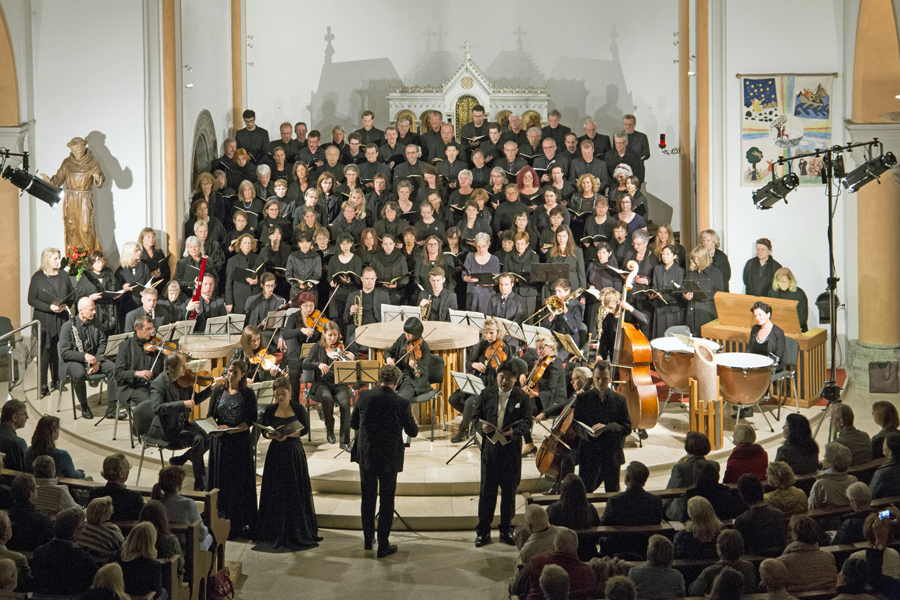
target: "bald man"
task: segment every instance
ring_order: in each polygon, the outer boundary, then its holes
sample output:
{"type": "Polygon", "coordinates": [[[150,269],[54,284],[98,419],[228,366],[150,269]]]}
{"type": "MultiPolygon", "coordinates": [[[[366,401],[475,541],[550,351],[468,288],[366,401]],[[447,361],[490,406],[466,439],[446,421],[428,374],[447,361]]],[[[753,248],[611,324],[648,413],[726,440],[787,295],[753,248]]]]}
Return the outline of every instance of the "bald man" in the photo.
{"type": "Polygon", "coordinates": [[[82,417],[86,419],[93,419],[93,415],[88,405],[85,381],[87,376],[101,373],[106,376],[108,384],[108,405],[105,417],[116,418],[117,389],[114,377],[114,363],[104,357],[107,344],[107,337],[100,329],[95,319],[96,311],[94,301],[85,296],[78,303],[78,314],[62,326],[58,348],[60,363],[60,377],[70,376],[81,407],[82,417]]]}

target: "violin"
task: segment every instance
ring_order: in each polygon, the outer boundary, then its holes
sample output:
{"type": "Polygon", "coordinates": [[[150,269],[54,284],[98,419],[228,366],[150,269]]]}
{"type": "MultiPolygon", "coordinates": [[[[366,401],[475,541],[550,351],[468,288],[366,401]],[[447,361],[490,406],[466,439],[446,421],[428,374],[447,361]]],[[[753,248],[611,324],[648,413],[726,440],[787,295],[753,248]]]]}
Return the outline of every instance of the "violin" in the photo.
{"type": "Polygon", "coordinates": [[[170,342],[160,343],[163,341],[158,337],[154,337],[144,344],[143,348],[146,353],[161,353],[167,356],[173,352],[184,356],[187,362],[193,358],[186,352],[178,348],[176,342],[170,342]]]}
{"type": "Polygon", "coordinates": [[[345,350],[343,342],[338,342],[333,348],[334,355],[333,357],[335,361],[350,361],[354,360],[351,356],[349,352],[345,350]]]}
{"type": "Polygon", "coordinates": [[[189,388],[193,386],[198,393],[210,385],[219,385],[226,380],[222,377],[215,377],[208,371],[195,372],[185,366],[184,372],[181,377],[177,380],[177,384],[183,388],[189,388]]]}
{"type": "Polygon", "coordinates": [[[260,349],[256,355],[249,358],[249,362],[252,364],[258,365],[268,371],[274,368],[281,374],[285,376],[285,372],[278,367],[276,357],[273,355],[268,353],[265,349],[260,349]]]}
{"type": "Polygon", "coordinates": [[[553,361],[555,357],[552,355],[548,355],[539,361],[534,368],[529,376],[525,388],[522,390],[528,393],[535,389],[546,370],[553,361]]]}
{"type": "Polygon", "coordinates": [[[416,376],[420,376],[418,369],[418,362],[421,361],[422,355],[422,337],[412,342],[408,343],[406,356],[410,356],[408,361],[416,376]]]}
{"type": "Polygon", "coordinates": [[[486,363],[496,369],[498,369],[502,363],[506,362],[508,357],[503,348],[503,340],[498,340],[486,347],[485,354],[486,363]]]}
{"type": "Polygon", "coordinates": [[[324,333],[324,325],[330,322],[330,320],[324,317],[321,311],[315,310],[310,316],[306,318],[306,326],[315,330],[317,330],[321,333],[324,333]]]}

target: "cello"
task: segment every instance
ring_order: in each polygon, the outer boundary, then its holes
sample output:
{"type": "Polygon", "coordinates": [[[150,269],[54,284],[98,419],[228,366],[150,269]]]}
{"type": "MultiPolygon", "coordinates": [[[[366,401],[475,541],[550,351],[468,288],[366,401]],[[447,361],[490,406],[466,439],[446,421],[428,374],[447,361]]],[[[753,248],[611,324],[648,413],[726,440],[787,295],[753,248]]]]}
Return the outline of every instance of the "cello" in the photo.
{"type": "MultiPolygon", "coordinates": [[[[624,321],[625,310],[620,307],[619,318],[613,354],[613,366],[619,368],[617,392],[626,398],[632,430],[653,428],[657,422],[659,411],[657,389],[652,380],[650,370],[652,359],[650,343],[642,332],[633,325],[624,321]]],[[[630,272],[623,287],[622,302],[626,301],[627,290],[632,289],[640,267],[636,261],[632,260],[627,263],[626,267],[630,272]]]]}

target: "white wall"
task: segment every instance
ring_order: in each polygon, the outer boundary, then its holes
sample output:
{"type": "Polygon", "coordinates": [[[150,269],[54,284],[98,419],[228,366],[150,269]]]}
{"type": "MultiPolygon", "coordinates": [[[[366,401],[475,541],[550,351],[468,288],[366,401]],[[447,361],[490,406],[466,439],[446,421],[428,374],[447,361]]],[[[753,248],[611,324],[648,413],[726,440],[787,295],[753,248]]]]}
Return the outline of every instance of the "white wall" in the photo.
{"type": "MultiPolygon", "coordinates": [[[[810,327],[818,326],[818,312],[812,304],[825,287],[828,275],[827,234],[827,201],[823,187],[800,187],[787,197],[789,204],[780,203],[770,210],[758,211],[751,202],[752,188],[741,188],[741,87],[735,74],[800,73],[841,73],[834,84],[832,96],[832,144],[841,144],[846,136],[841,122],[844,111],[843,6],[841,0],[795,0],[789,3],[776,0],[762,0],[752,3],[730,0],[724,3],[712,2],[711,22],[725,27],[718,46],[710,49],[721,54],[713,73],[713,97],[721,93],[722,106],[713,106],[713,132],[721,131],[722,157],[715,162],[722,167],[713,169],[713,189],[720,191],[712,200],[712,222],[723,238],[723,250],[728,254],[732,267],[731,290],[741,292],[744,263],[755,255],[755,240],[763,236],[772,240],[775,258],[793,271],[810,302],[810,327]]],[[[848,278],[850,289],[855,289],[855,263],[849,265],[842,251],[846,224],[841,214],[849,204],[845,193],[835,225],[834,235],[840,298],[846,301],[848,278]]],[[[845,325],[841,316],[838,331],[843,334],[845,325]]]]}

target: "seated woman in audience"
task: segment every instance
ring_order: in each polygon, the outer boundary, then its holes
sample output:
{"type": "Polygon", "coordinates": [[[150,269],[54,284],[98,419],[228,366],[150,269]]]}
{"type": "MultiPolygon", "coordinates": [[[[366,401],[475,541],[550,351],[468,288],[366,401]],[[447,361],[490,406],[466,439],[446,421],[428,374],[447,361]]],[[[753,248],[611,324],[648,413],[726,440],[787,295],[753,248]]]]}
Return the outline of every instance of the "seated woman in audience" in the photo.
{"type": "Polygon", "coordinates": [[[647,230],[647,224],[643,217],[639,215],[632,210],[632,197],[627,195],[620,198],[618,202],[620,210],[617,215],[618,220],[627,223],[627,232],[629,236],[635,231],[640,230],[647,230]]]}
{"type": "MultiPolygon", "coordinates": [[[[164,506],[170,523],[189,524],[201,519],[195,500],[180,495],[185,477],[185,470],[179,466],[168,466],[159,471],[158,482],[153,486],[151,494],[152,500],[160,501],[164,506]]],[[[201,520],[200,527],[200,545],[202,550],[209,550],[215,541],[205,525],[201,520]]]]}
{"type": "Polygon", "coordinates": [[[745,593],[755,593],[757,586],[757,580],[756,569],[752,563],[741,559],[744,553],[744,543],[741,534],[736,531],[728,529],[719,533],[715,543],[715,552],[719,559],[715,564],[705,568],[698,577],[690,586],[688,592],[692,596],[703,596],[710,593],[715,587],[715,582],[725,569],[732,569],[742,575],[742,585],[738,585],[738,596],[741,590],[745,593]]]}
{"type": "Polygon", "coordinates": [[[9,511],[9,517],[13,527],[12,537],[6,542],[7,549],[22,552],[32,552],[38,547],[50,541],[54,535],[54,525],[51,519],[37,510],[34,505],[36,485],[33,476],[29,474],[23,474],[18,476],[12,481],[13,506],[9,511]]]}
{"type": "Polygon", "coordinates": [[[253,235],[246,233],[236,239],[237,253],[228,260],[226,268],[225,299],[226,310],[230,313],[243,314],[247,299],[255,293],[258,284],[259,274],[257,268],[260,264],[259,257],[256,252],[257,242],[253,235]]]}
{"type": "Polygon", "coordinates": [[[711,228],[700,233],[700,243],[706,249],[711,261],[711,265],[720,271],[722,275],[724,284],[724,291],[729,293],[729,284],[731,276],[731,268],[729,260],[726,254],[720,250],[721,242],[720,236],[711,228]]]}
{"type": "MultiPolygon", "coordinates": [[[[893,548],[894,536],[894,530],[897,526],[900,513],[894,506],[888,508],[891,514],[890,518],[884,519],[876,513],[870,513],[864,521],[863,530],[865,540],[869,542],[871,548],[860,550],[851,555],[851,559],[861,559],[867,563],[873,575],[878,573],[878,568],[880,564],[880,574],[886,578],[890,578],[894,582],[884,582],[892,585],[895,591],[900,580],[900,555],[897,550],[893,548]]],[[[869,579],[875,590],[885,594],[884,586],[876,584],[880,578],[876,576],[869,579]]]]}
{"type": "Polygon", "coordinates": [[[119,303],[125,294],[111,297],[104,297],[102,292],[118,292],[121,288],[112,270],[106,266],[106,260],[102,251],[96,249],[88,255],[87,263],[89,268],[84,268],[75,289],[75,306],[82,297],[89,297],[94,301],[96,310],[95,322],[103,333],[108,336],[118,333],[118,311],[119,303]]]}
{"type": "MultiPolygon", "coordinates": [[[[500,269],[499,260],[488,251],[491,241],[490,235],[484,233],[478,233],[475,238],[475,252],[467,255],[464,264],[464,268],[467,273],[489,273],[498,274],[500,269]]],[[[466,310],[485,313],[493,290],[493,281],[489,284],[478,284],[476,278],[467,275],[462,278],[468,283],[467,289],[466,310]]]]}
{"type": "Polygon", "coordinates": [[[769,558],[762,561],[759,568],[761,590],[765,590],[767,594],[765,600],[796,600],[794,596],[790,595],[785,589],[789,576],[786,568],[783,563],[773,558],[769,558]]]}
{"type": "Polygon", "coordinates": [[[693,560],[714,558],[717,556],[716,541],[723,528],[722,523],[716,515],[712,505],[705,498],[698,496],[690,499],[687,504],[687,512],[689,520],[685,524],[685,529],[675,534],[674,543],[675,559],[689,559],[693,560]]]}
{"type": "Polygon", "coordinates": [[[67,451],[56,448],[55,443],[60,434],[60,421],[58,417],[44,415],[37,423],[32,437],[31,444],[25,453],[25,468],[30,471],[30,466],[38,456],[50,456],[55,464],[57,477],[80,479],[85,479],[85,473],[81,470],[76,470],[70,455],[67,451]]]}
{"type": "Polygon", "coordinates": [[[145,227],[141,231],[138,237],[138,243],[141,247],[141,261],[146,264],[150,273],[154,280],[161,279],[166,282],[171,279],[171,271],[167,260],[164,260],[167,254],[161,250],[157,244],[156,231],[149,227],[145,227]]]}
{"type": "Polygon", "coordinates": [[[637,597],[641,599],[681,598],[685,597],[685,582],[682,573],[672,568],[674,557],[674,548],[672,542],[663,535],[652,535],[648,543],[647,555],[648,559],[645,566],[632,568],[628,574],[628,578],[634,585],[637,597]]]}
{"type": "Polygon", "coordinates": [[[119,289],[125,289],[126,293],[122,295],[118,310],[120,318],[120,329],[124,326],[125,314],[141,306],[141,300],[140,293],[144,286],[150,279],[150,272],[147,266],[140,259],[142,251],[141,246],[134,242],[127,242],[123,245],[120,257],[120,266],[116,269],[115,276],[119,289]]]}
{"type": "MultiPolygon", "coordinates": [[[[718,473],[719,463],[705,458],[711,451],[711,446],[707,437],[700,432],[688,432],[685,438],[684,447],[686,454],[672,468],[670,478],[665,489],[686,488],[694,484],[696,467],[700,464],[709,463],[718,473]]],[[[682,504],[674,510],[673,515],[680,515],[682,510],[687,510],[679,498],[671,504],[682,504]]],[[[678,518],[672,515],[671,519],[678,518]]]]}
{"type": "Polygon", "coordinates": [[[674,501],[667,510],[667,516],[673,520],[686,521],[688,517],[686,505],[693,497],[701,496],[707,499],[713,507],[717,516],[722,520],[731,519],[741,512],[741,503],[737,501],[731,489],[718,481],[718,464],[714,468],[709,460],[696,466],[694,485],[688,488],[683,497],[674,501]]]}
{"type": "Polygon", "coordinates": [[[862,482],[857,482],[852,484],[847,488],[846,493],[849,500],[852,513],[842,515],[839,524],[832,540],[832,544],[836,545],[847,544],[853,544],[865,541],[864,524],[866,519],[872,512],[871,504],[872,496],[869,486],[862,482]]]}
{"type": "Polygon", "coordinates": [[[119,527],[110,521],[113,511],[113,504],[111,498],[107,497],[96,498],[90,502],[86,510],[86,523],[77,540],[78,545],[88,551],[98,562],[103,563],[109,562],[115,558],[121,550],[124,539],[122,532],[119,527]]]}
{"type": "Polygon", "coordinates": [[[157,560],[156,540],[157,536],[156,530],[152,524],[147,522],[141,522],[133,527],[124,542],[119,563],[122,568],[126,593],[133,595],[145,595],[153,591],[156,598],[167,599],[168,595],[162,587],[162,566],[157,560]]]}
{"type": "Polygon", "coordinates": [[[103,565],[95,574],[91,588],[82,595],[82,600],[131,600],[131,596],[126,593],[122,567],[116,562],[103,565]]]}
{"type": "Polygon", "coordinates": [[[162,559],[177,557],[177,567],[179,579],[184,579],[185,569],[185,559],[178,538],[170,532],[168,518],[165,506],[159,500],[149,500],[138,515],[141,522],[149,522],[155,528],[157,535],[156,547],[157,553],[157,558],[162,559]]]}
{"type": "Polygon", "coordinates": [[[866,559],[862,557],[851,556],[843,563],[842,568],[838,576],[837,594],[833,600],[874,600],[874,597],[867,593],[869,585],[871,585],[873,579],[871,566],[867,564],[866,559]]]}
{"type": "Polygon", "coordinates": [[[781,511],[787,515],[800,514],[805,513],[808,509],[806,492],[794,486],[796,482],[796,476],[788,463],[781,461],[775,461],[766,466],[766,480],[771,491],[764,495],[765,504],[781,511]]]}
{"type": "Polygon", "coordinates": [[[804,515],[794,515],[789,521],[789,539],[791,540],[778,560],[783,562],[791,576],[786,588],[791,593],[822,590],[826,591],[835,589],[837,579],[837,572],[835,558],[833,554],[818,547],[819,529],[814,519],[804,515]]]}
{"type": "Polygon", "coordinates": [[[748,260],[744,267],[743,278],[746,294],[750,296],[767,297],[772,288],[775,272],[782,268],[781,264],[771,256],[772,252],[772,242],[766,238],[759,238],[756,242],[756,257],[748,260]]]}
{"type": "Polygon", "coordinates": [[[768,297],[797,301],[797,310],[801,331],[804,333],[808,331],[807,325],[809,312],[807,296],[803,290],[797,286],[797,280],[790,269],[782,267],[775,272],[771,287],[768,293],[768,297]]]}
{"type": "Polygon", "coordinates": [[[596,557],[587,562],[594,573],[597,584],[593,598],[602,598],[624,600],[635,600],[634,588],[626,576],[632,567],[631,563],[625,560],[613,557],[596,557]],[[625,585],[630,591],[630,595],[625,598],[618,597],[615,593],[611,594],[607,591],[610,584],[614,587],[625,585]]]}
{"type": "Polygon", "coordinates": [[[54,461],[50,456],[38,456],[32,463],[36,487],[34,503],[38,510],[52,519],[62,510],[79,507],[70,494],[67,486],[58,483],[54,461]]]}
{"type": "Polygon", "coordinates": [[[884,456],[883,445],[884,440],[887,434],[898,431],[898,427],[900,427],[900,419],[897,408],[893,403],[886,401],[878,401],[872,404],[872,414],[875,424],[882,428],[881,430],[871,438],[873,459],[881,458],[884,456]]]}
{"type": "Polygon", "coordinates": [[[746,579],[739,571],[730,567],[725,567],[714,580],[709,596],[709,600],[740,600],[746,579]]]}
{"type": "Polygon", "coordinates": [[[745,424],[740,424],[735,427],[733,437],[735,447],[728,459],[722,482],[726,484],[735,483],[743,473],[753,473],[761,480],[765,480],[767,475],[768,457],[767,453],[760,445],[756,444],[756,434],[754,428],[745,424]]]}
{"type": "Polygon", "coordinates": [[[808,506],[810,510],[826,508],[840,508],[849,506],[846,490],[852,484],[857,482],[857,478],[847,473],[851,463],[852,457],[851,451],[845,446],[836,442],[826,444],[822,463],[825,470],[819,473],[809,495],[808,506]]]}
{"type": "MultiPolygon", "coordinates": [[[[573,473],[566,475],[560,487],[560,498],[546,509],[550,525],[566,527],[575,531],[579,531],[600,525],[600,518],[595,507],[588,502],[586,488],[581,478],[573,473]]],[[[583,561],[589,560],[596,555],[596,545],[591,539],[579,537],[578,550],[579,558],[583,561]]]]}
{"type": "Polygon", "coordinates": [[[791,413],[786,416],[783,434],[786,441],[778,449],[774,460],[786,462],[797,476],[801,476],[815,473],[818,469],[818,460],[819,450],[818,445],[813,438],[809,422],[805,416],[795,413],[791,413]]]}
{"type": "Polygon", "coordinates": [[[684,246],[675,242],[674,232],[671,224],[663,224],[658,227],[654,243],[653,242],[652,249],[657,258],[661,263],[662,255],[662,251],[666,246],[670,245],[675,248],[676,262],[681,268],[686,268],[686,252],[684,246]]]}

